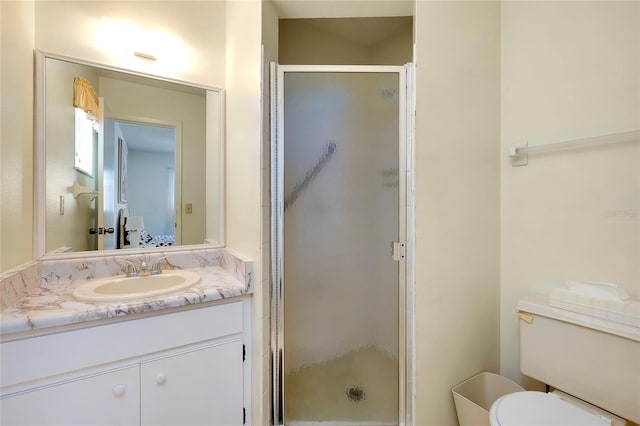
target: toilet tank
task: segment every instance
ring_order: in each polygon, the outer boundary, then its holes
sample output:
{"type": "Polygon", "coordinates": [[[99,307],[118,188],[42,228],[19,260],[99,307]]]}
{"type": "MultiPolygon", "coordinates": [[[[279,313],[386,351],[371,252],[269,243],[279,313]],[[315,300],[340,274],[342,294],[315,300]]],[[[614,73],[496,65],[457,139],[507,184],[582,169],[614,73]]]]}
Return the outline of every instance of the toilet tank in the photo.
{"type": "Polygon", "coordinates": [[[519,301],[517,307],[520,314],[520,368],[522,373],[533,378],[631,421],[640,424],[640,328],[634,326],[553,307],[549,303],[548,297],[540,296],[530,296],[519,301]]]}

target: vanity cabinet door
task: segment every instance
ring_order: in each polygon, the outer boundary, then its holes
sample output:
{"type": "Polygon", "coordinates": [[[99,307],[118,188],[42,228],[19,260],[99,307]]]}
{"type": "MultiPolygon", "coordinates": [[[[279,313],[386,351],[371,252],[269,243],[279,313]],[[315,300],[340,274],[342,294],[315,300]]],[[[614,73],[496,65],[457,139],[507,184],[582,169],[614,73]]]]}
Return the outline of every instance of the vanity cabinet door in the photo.
{"type": "Polygon", "coordinates": [[[141,364],[141,425],[146,426],[177,425],[183,426],[196,425],[200,426],[211,425],[230,426],[243,424],[243,374],[242,343],[239,339],[147,362],[141,364]]]}
{"type": "Polygon", "coordinates": [[[0,402],[0,424],[8,426],[31,425],[45,426],[74,425],[82,426],[101,425],[139,425],[139,367],[136,366],[82,378],[4,398],[0,402]]]}

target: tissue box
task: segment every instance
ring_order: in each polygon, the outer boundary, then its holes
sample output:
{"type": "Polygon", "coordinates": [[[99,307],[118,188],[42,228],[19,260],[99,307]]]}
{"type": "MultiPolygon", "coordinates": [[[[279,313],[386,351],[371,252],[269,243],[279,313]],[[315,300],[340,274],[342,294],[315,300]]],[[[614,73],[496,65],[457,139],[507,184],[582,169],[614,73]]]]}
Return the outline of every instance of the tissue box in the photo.
{"type": "Polygon", "coordinates": [[[640,301],[629,299],[623,301],[609,300],[587,296],[569,291],[566,287],[562,287],[553,290],[550,295],[549,300],[550,305],[554,307],[616,322],[640,328],[640,301]]]}

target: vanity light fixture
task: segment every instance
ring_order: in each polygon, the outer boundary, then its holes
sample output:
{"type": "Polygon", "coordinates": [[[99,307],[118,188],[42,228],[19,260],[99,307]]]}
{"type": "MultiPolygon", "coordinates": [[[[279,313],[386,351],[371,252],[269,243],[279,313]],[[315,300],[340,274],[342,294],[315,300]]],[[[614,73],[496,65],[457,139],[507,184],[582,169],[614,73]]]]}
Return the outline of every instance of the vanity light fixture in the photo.
{"type": "Polygon", "coordinates": [[[157,57],[154,55],[141,52],[137,51],[135,51],[132,53],[136,56],[141,58],[150,60],[155,61],[157,60],[157,57]]]}
{"type": "Polygon", "coordinates": [[[154,72],[169,72],[188,67],[191,62],[190,55],[184,41],[172,34],[160,29],[145,28],[135,23],[102,17],[96,33],[97,39],[102,47],[119,62],[122,66],[135,68],[140,66],[145,67],[144,63],[139,60],[144,60],[148,65],[153,67],[154,72]]]}

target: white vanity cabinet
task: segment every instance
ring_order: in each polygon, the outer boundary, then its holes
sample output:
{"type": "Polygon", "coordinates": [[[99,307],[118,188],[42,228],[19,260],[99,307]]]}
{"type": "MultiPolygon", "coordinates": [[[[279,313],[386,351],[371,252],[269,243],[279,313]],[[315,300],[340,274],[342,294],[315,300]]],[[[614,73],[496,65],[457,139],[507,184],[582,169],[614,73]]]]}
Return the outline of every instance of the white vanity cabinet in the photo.
{"type": "Polygon", "coordinates": [[[0,424],[4,426],[52,426],[127,425],[139,425],[139,368],[136,366],[90,376],[4,398],[1,402],[0,424]]]}
{"type": "Polygon", "coordinates": [[[144,425],[152,426],[173,425],[222,425],[243,425],[245,409],[249,404],[249,360],[244,360],[248,329],[242,325],[248,323],[249,299],[236,301],[123,321],[5,341],[0,344],[2,393],[0,403],[0,422],[3,426],[22,425],[144,425]]]}
{"type": "Polygon", "coordinates": [[[243,413],[242,358],[242,342],[238,340],[159,359],[141,364],[140,376],[141,384],[141,426],[210,425],[218,425],[222,426],[243,424],[243,413]]]}

